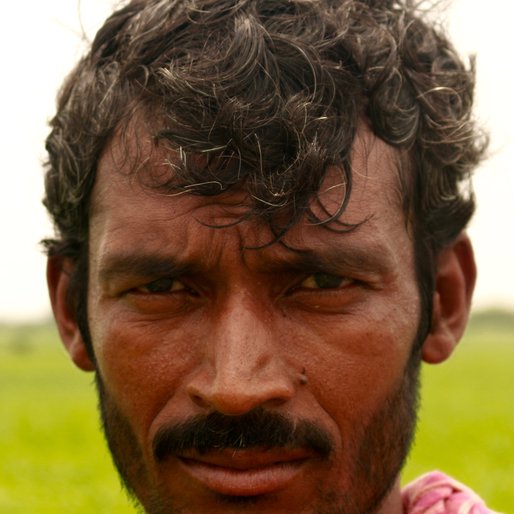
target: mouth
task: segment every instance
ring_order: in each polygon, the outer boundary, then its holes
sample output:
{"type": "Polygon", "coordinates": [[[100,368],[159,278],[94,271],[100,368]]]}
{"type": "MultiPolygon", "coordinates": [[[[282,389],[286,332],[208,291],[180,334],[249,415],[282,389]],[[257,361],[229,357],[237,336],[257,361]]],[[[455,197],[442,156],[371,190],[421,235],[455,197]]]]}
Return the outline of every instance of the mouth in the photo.
{"type": "Polygon", "coordinates": [[[187,474],[194,480],[200,483],[213,492],[228,496],[257,496],[277,492],[284,489],[296,479],[315,456],[309,451],[301,449],[248,449],[244,450],[229,449],[200,454],[185,454],[178,457],[179,461],[187,474]]]}

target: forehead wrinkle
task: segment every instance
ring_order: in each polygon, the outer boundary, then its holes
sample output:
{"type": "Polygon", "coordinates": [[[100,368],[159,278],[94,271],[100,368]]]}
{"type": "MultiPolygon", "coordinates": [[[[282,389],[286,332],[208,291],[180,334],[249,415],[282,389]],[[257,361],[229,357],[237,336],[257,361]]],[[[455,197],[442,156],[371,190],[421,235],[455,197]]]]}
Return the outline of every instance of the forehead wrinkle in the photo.
{"type": "MultiPolygon", "coordinates": [[[[148,232],[138,239],[138,244],[132,248],[127,248],[125,239],[118,241],[114,238],[110,237],[115,231],[107,233],[97,259],[100,274],[106,275],[126,272],[147,275],[164,273],[175,274],[212,274],[217,269],[221,270],[225,264],[239,260],[247,266],[245,251],[245,238],[247,233],[253,236],[257,232],[254,225],[242,228],[242,224],[228,227],[212,228],[191,219],[186,226],[191,228],[178,231],[174,231],[172,238],[165,225],[161,229],[148,232]]],[[[123,231],[125,226],[118,229],[123,231]]]]}
{"type": "MultiPolygon", "coordinates": [[[[404,213],[404,169],[402,157],[406,152],[400,152],[373,134],[363,122],[357,132],[352,149],[351,160],[351,189],[348,191],[348,184],[341,169],[332,165],[328,168],[321,186],[310,208],[316,219],[327,220],[325,225],[337,232],[337,224],[359,225],[372,218],[377,218],[380,214],[380,209],[374,210],[374,206],[380,207],[397,207],[398,213],[404,213]],[[348,203],[337,219],[328,219],[339,210],[348,193],[348,203]],[[376,202],[379,197],[385,198],[386,202],[376,202]],[[359,210],[366,213],[366,215],[359,214],[359,210]]],[[[316,221],[314,225],[322,225],[324,221],[316,221]]],[[[391,217],[392,212],[386,214],[391,217]]]]}
{"type": "Polygon", "coordinates": [[[362,122],[357,132],[352,150],[351,160],[352,164],[352,171],[354,176],[366,178],[365,180],[381,184],[381,192],[387,194],[390,192],[395,194],[398,207],[402,206],[402,196],[397,194],[401,191],[403,175],[402,173],[403,167],[403,156],[408,152],[397,149],[393,147],[377,136],[362,122]],[[394,173],[386,173],[389,168],[394,173]]]}
{"type": "MultiPolygon", "coordinates": [[[[108,146],[100,158],[90,208],[90,218],[109,205],[101,199],[109,194],[110,190],[119,185],[123,189],[138,195],[172,200],[185,197],[197,198],[199,202],[192,202],[192,209],[196,208],[195,203],[201,203],[208,207],[215,204],[226,209],[222,211],[221,218],[234,218],[228,222],[233,223],[234,219],[243,218],[246,213],[251,210],[253,202],[249,198],[248,194],[241,189],[231,189],[215,195],[205,195],[195,194],[194,190],[188,191],[170,191],[169,186],[170,174],[174,164],[179,162],[178,152],[171,148],[160,148],[150,141],[145,144],[132,142],[134,137],[125,137],[117,136],[108,146]]],[[[223,220],[219,225],[225,224],[223,220]]]]}
{"type": "MultiPolygon", "coordinates": [[[[158,211],[154,218],[157,222],[175,219],[173,208],[174,198],[181,203],[180,216],[184,216],[204,227],[226,227],[212,230],[230,230],[237,234],[237,251],[245,263],[249,255],[246,250],[259,245],[249,244],[259,237],[253,234],[253,240],[248,237],[252,232],[253,223],[258,222],[257,217],[252,217],[249,229],[244,229],[245,220],[240,219],[252,208],[246,204],[247,197],[242,191],[230,191],[212,197],[187,194],[178,196],[153,189],[146,188],[131,176],[117,170],[115,166],[109,166],[113,159],[112,152],[107,152],[99,166],[99,176],[95,185],[96,193],[93,197],[94,203],[90,219],[92,220],[104,210],[109,210],[108,195],[112,193],[112,189],[120,188],[123,196],[123,189],[128,190],[130,195],[136,195],[140,197],[154,197],[158,200],[169,201],[170,210],[168,215],[166,208],[158,211]],[[182,200],[187,196],[192,201],[186,210],[182,200]],[[212,207],[217,207],[213,215],[212,207]],[[210,209],[209,213],[203,209],[210,209]]],[[[376,195],[394,195],[398,198],[401,187],[400,181],[395,179],[398,173],[386,172],[390,167],[398,171],[399,155],[388,145],[365,130],[360,132],[355,142],[352,160],[354,174],[356,179],[352,193],[352,197],[347,209],[340,220],[345,221],[345,214],[352,214],[352,205],[361,203],[369,209],[376,195]]],[[[353,220],[357,223],[365,221],[366,226],[378,220],[380,214],[374,211],[365,218],[353,220]]],[[[333,189],[330,183],[322,185],[322,190],[329,196],[333,189]]],[[[138,217],[139,211],[130,210],[130,216],[138,217]]],[[[388,210],[384,215],[390,218],[396,214],[388,210]]],[[[339,182],[335,186],[342,186],[338,173],[339,182]]],[[[166,235],[165,226],[162,232],[166,235]]],[[[355,211],[361,216],[359,209],[355,211]]]]}

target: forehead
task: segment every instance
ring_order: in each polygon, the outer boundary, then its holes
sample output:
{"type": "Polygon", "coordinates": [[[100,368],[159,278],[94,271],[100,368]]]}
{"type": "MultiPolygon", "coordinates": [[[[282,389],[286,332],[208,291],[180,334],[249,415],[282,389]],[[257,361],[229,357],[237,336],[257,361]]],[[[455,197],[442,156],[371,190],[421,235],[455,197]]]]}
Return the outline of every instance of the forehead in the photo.
{"type": "MultiPolygon", "coordinates": [[[[268,224],[256,217],[245,218],[255,201],[240,189],[213,196],[186,194],[170,194],[148,186],[147,173],[153,178],[170,173],[177,154],[155,150],[149,137],[145,140],[138,138],[138,145],[114,141],[100,161],[91,200],[90,223],[90,242],[91,272],[95,273],[137,261],[160,263],[166,261],[224,276],[245,268],[254,270],[285,269],[296,263],[293,249],[309,253],[317,264],[310,267],[322,267],[335,261],[344,262],[346,267],[368,269],[384,275],[395,276],[399,274],[412,282],[414,266],[413,246],[402,209],[397,152],[365,130],[360,130],[352,151],[352,186],[348,204],[338,219],[324,226],[314,223],[306,216],[290,229],[282,240],[284,244],[269,245],[274,238],[268,224]],[[356,230],[344,231],[345,226],[357,224],[356,230]]],[[[333,167],[328,169],[316,199],[311,203],[311,211],[320,218],[326,218],[336,212],[348,188],[339,169],[333,167]]]]}
{"type": "MultiPolygon", "coordinates": [[[[283,244],[270,244],[274,238],[268,223],[257,217],[244,218],[255,203],[241,188],[213,196],[169,193],[149,185],[155,178],[171,174],[178,153],[155,148],[150,137],[138,134],[136,139],[127,134],[123,140],[114,140],[100,161],[91,200],[90,221],[90,241],[91,273],[97,272],[136,260],[156,263],[169,262],[223,276],[245,268],[249,270],[287,269],[291,265],[302,267],[294,249],[306,252],[314,258],[312,268],[329,267],[336,261],[345,262],[345,267],[367,269],[391,276],[404,275],[410,282],[414,271],[413,247],[402,208],[397,152],[362,127],[352,148],[352,184],[348,204],[338,219],[322,226],[312,222],[306,215],[282,237],[283,244]],[[354,223],[358,228],[349,232],[343,229],[354,223]]],[[[328,169],[316,199],[311,202],[311,210],[318,218],[325,219],[336,212],[348,189],[340,169],[333,167],[328,169]]]]}
{"type": "MultiPolygon", "coordinates": [[[[173,174],[183,158],[180,151],[157,147],[149,134],[138,130],[138,126],[132,127],[125,133],[116,137],[108,146],[100,159],[90,205],[90,221],[114,208],[128,210],[136,204],[145,205],[152,203],[156,206],[165,202],[169,213],[207,208],[210,212],[207,217],[242,217],[259,204],[259,200],[248,195],[242,186],[211,196],[191,194],[187,191],[171,191],[160,186],[173,180],[173,174]],[[131,201],[123,200],[130,196],[131,201]]],[[[310,203],[311,212],[322,221],[332,217],[338,210],[346,194],[350,196],[350,203],[337,221],[347,224],[357,224],[379,214],[404,223],[401,207],[403,194],[399,153],[376,137],[365,127],[361,126],[353,144],[351,156],[352,180],[350,188],[342,170],[334,166],[327,169],[321,186],[310,203]]],[[[205,159],[201,156],[193,156],[201,168],[205,159]]],[[[216,224],[215,220],[205,219],[206,223],[216,224]]],[[[277,208],[275,213],[279,215],[284,209],[277,208]]],[[[194,191],[196,185],[192,183],[190,191],[194,191]]]]}

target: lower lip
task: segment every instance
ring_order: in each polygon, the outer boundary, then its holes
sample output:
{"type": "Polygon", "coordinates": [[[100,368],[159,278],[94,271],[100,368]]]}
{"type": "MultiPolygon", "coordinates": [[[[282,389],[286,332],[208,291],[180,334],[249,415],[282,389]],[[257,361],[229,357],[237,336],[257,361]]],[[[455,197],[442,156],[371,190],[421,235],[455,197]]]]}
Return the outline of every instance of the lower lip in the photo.
{"type": "Polygon", "coordinates": [[[256,496],[279,491],[287,487],[299,475],[306,460],[298,460],[268,465],[260,467],[247,469],[230,468],[208,464],[192,459],[181,458],[180,462],[191,476],[210,490],[219,494],[230,496],[256,496]]]}

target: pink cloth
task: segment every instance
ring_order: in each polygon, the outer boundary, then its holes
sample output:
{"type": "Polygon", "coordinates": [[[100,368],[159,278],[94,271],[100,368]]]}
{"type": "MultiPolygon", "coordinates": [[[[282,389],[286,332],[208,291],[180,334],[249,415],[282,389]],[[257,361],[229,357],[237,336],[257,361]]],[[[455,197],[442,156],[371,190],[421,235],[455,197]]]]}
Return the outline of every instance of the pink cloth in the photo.
{"type": "Polygon", "coordinates": [[[404,514],[499,514],[487,508],[482,499],[470,489],[453,479],[438,471],[435,471],[422,476],[405,487],[403,491],[403,502],[404,514]]]}

